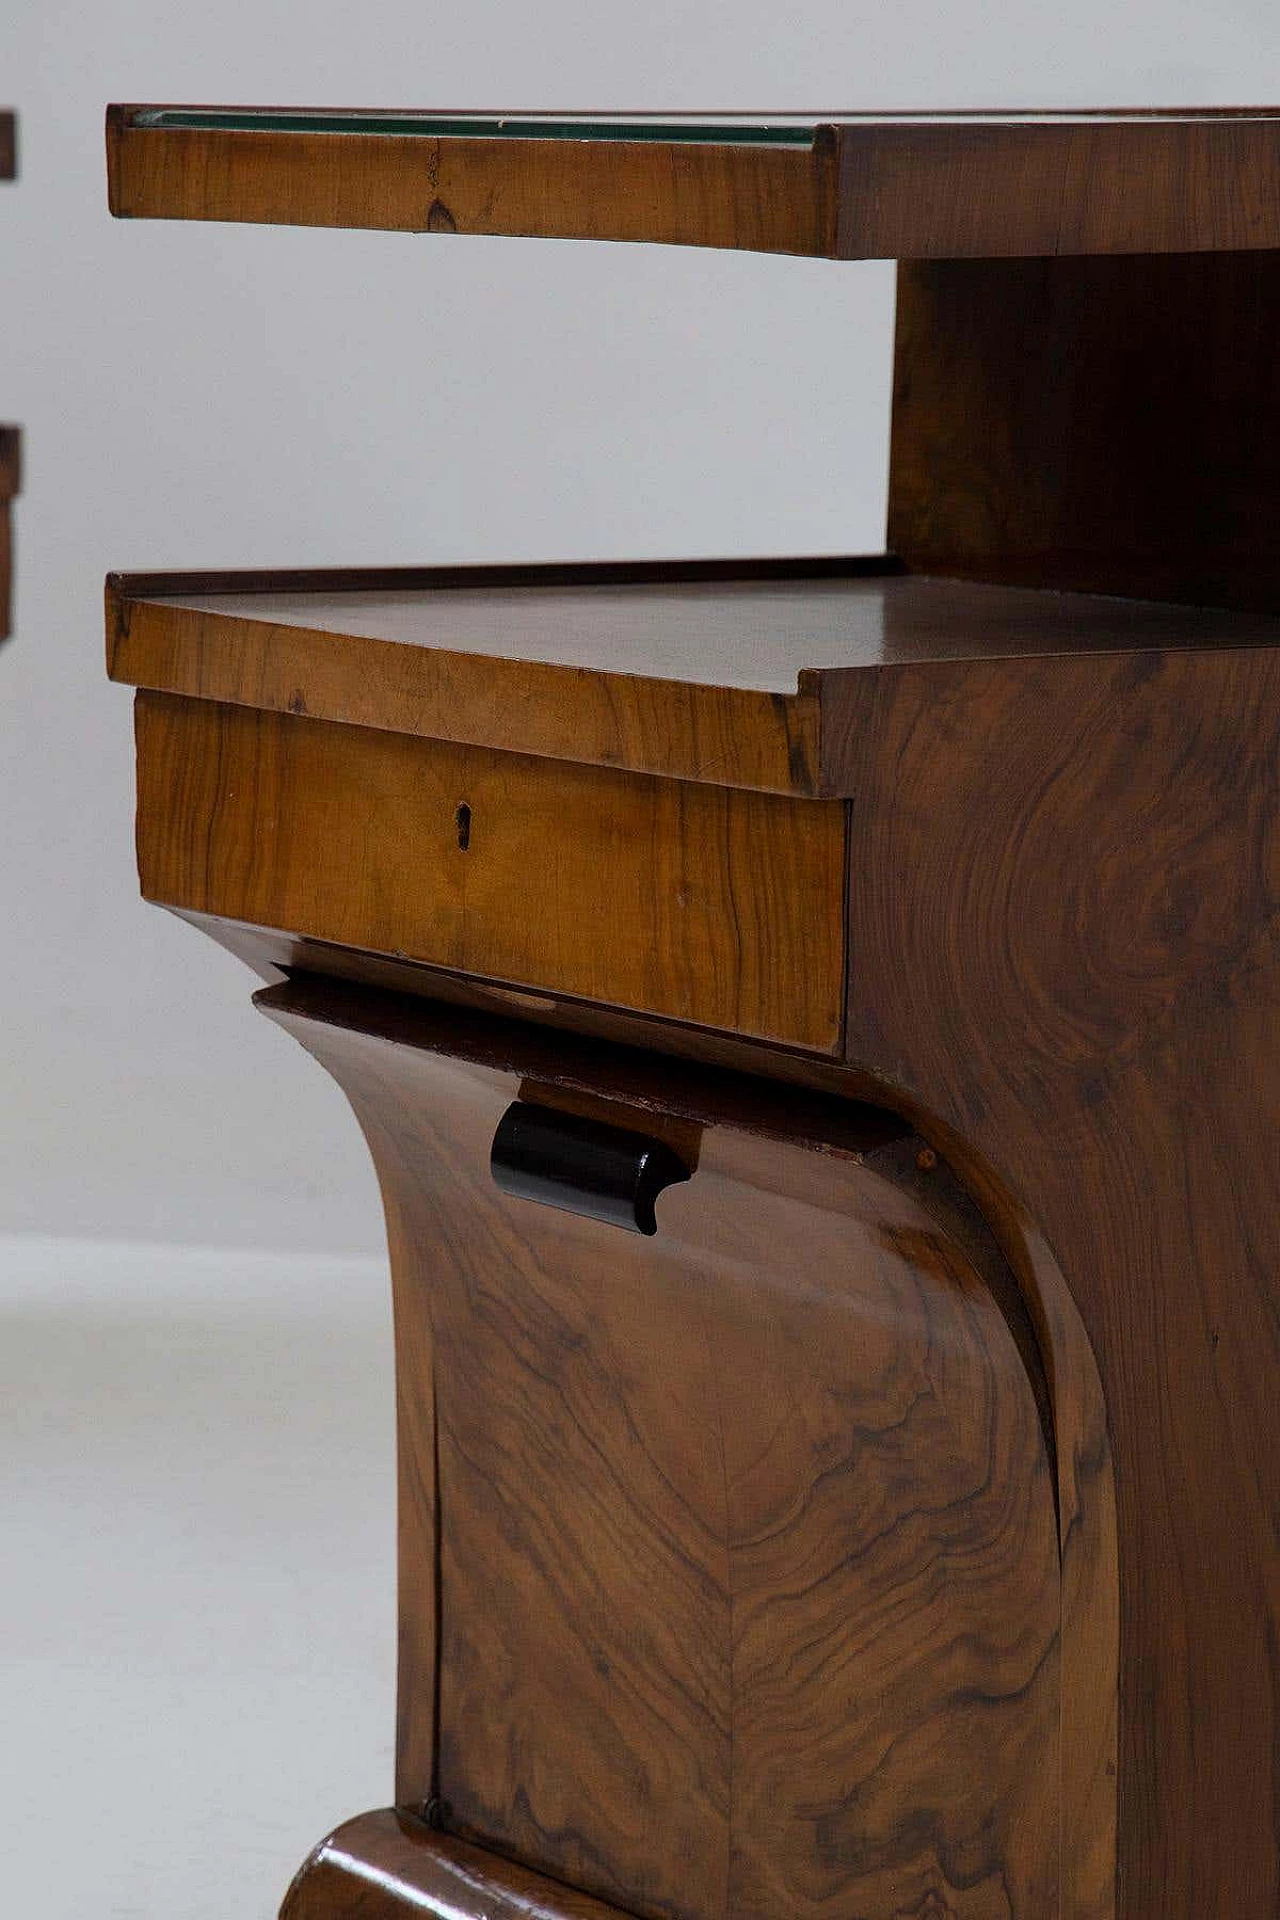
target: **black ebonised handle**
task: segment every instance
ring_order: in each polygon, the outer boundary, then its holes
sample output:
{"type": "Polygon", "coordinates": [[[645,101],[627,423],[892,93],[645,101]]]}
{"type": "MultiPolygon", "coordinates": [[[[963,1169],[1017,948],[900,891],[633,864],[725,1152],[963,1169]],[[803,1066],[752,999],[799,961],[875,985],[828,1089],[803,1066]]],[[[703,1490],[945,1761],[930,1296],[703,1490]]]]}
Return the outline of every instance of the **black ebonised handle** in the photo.
{"type": "Polygon", "coordinates": [[[553,1206],[648,1236],[656,1233],[655,1201],[665,1187],[690,1179],[689,1167],[666,1144],[642,1134],[519,1100],[508,1109],[495,1132],[490,1161],[493,1178],[504,1193],[553,1206]]]}

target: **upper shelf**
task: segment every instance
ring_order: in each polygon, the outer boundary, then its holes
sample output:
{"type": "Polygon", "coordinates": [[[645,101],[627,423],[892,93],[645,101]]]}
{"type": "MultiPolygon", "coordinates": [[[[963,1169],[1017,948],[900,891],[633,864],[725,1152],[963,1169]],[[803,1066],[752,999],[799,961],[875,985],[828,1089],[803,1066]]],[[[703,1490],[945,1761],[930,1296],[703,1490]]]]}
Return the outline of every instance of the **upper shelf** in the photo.
{"type": "Polygon", "coordinates": [[[108,666],[111,678],[149,690],[444,740],[697,781],[809,796],[845,792],[849,699],[871,672],[986,659],[1280,645],[1280,620],[1273,617],[925,578],[878,557],[866,560],[617,564],[299,573],[113,576],[108,585],[108,666]]]}
{"type": "Polygon", "coordinates": [[[107,110],[110,209],[119,216],[658,242],[842,258],[918,259],[1253,250],[1280,247],[1280,110],[1265,108],[1030,115],[568,116],[122,105],[107,110]]]}

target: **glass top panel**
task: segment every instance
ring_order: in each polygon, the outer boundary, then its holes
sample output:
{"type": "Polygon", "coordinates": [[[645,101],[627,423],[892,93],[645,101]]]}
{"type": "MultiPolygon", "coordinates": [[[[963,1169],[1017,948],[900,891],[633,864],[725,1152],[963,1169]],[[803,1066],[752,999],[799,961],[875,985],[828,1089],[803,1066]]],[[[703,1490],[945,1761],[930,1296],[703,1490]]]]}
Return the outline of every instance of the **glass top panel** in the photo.
{"type": "Polygon", "coordinates": [[[154,108],[137,112],[130,124],[140,128],[492,138],[812,146],[816,124],[813,120],[780,116],[758,120],[708,116],[620,116],[605,118],[521,115],[249,109],[154,108]]]}

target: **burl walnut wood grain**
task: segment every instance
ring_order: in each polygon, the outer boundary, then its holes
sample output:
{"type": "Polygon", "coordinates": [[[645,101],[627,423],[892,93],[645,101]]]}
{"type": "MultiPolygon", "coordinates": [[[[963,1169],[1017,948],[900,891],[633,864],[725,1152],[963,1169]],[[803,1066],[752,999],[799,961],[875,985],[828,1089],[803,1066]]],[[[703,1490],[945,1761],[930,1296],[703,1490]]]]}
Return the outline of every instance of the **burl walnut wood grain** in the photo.
{"type": "Polygon", "coordinates": [[[904,265],[899,271],[889,522],[889,544],[915,568],[1017,583],[1141,595],[1218,606],[1280,610],[1280,364],[1273,348],[1280,295],[1280,252],[1151,258],[964,261],[904,265]]]}
{"type": "Polygon", "coordinates": [[[851,872],[848,1059],[880,1075],[889,1101],[948,1133],[971,1178],[985,1167],[1056,1255],[1097,1356],[1115,1459],[1120,1567],[1120,1915],[1127,1920],[1221,1920],[1280,1911],[1280,1555],[1280,1455],[1274,1423],[1280,1332],[1280,653],[1254,651],[889,670],[847,712],[847,753],[865,845],[851,872]]]}
{"type": "Polygon", "coordinates": [[[836,1053],[842,1027],[844,806],[663,780],[208,702],[141,693],[137,702],[139,867],[145,896],[164,904],[428,962],[522,986],[548,986],[580,997],[836,1053]]]}
{"type": "MultiPolygon", "coordinates": [[[[554,1083],[555,1042],[535,1032],[500,1042],[527,1073],[448,1056],[450,1039],[475,1052],[477,1017],[300,981],[258,998],[342,1083],[366,1132],[386,1201],[396,1300],[401,1478],[402,1668],[398,1803],[436,1802],[454,1831],[639,1915],[702,1920],[867,1919],[1041,1920],[1064,1912],[1063,1833],[1081,1839],[1062,1802],[1062,1590],[1052,1456],[1017,1292],[977,1214],[955,1231],[923,1195],[915,1141],[886,1142],[884,1116],[845,1107],[837,1147],[796,1144],[784,1090],[740,1083],[741,1125],[717,1112],[689,1142],[697,1071],[668,1068],[694,1178],[662,1195],[655,1240],[501,1194],[488,1173],[489,1142],[510,1098],[581,1107],[582,1093],[554,1083]]],[[[587,1112],[653,1131],[655,1114],[615,1100],[608,1048],[587,1112]]],[[[966,1207],[940,1167],[933,1174],[952,1207],[966,1207]]]]}
{"type": "Polygon", "coordinates": [[[453,1838],[427,1829],[420,1821],[388,1810],[359,1816],[340,1827],[317,1848],[295,1880],[281,1908],[281,1920],[419,1920],[424,1913],[440,1920],[618,1920],[617,1910],[453,1838]]]}

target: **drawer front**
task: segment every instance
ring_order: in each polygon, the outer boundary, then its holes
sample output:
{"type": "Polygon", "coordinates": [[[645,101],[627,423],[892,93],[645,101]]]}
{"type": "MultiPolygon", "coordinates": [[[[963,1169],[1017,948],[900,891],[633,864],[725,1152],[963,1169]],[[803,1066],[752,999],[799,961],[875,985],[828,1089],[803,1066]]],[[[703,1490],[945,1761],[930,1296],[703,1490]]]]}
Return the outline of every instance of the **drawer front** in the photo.
{"type": "Polygon", "coordinates": [[[144,894],[157,902],[498,980],[833,1054],[840,1050],[843,968],[844,805],[666,780],[158,694],[138,695],[139,864],[144,894]]]}

